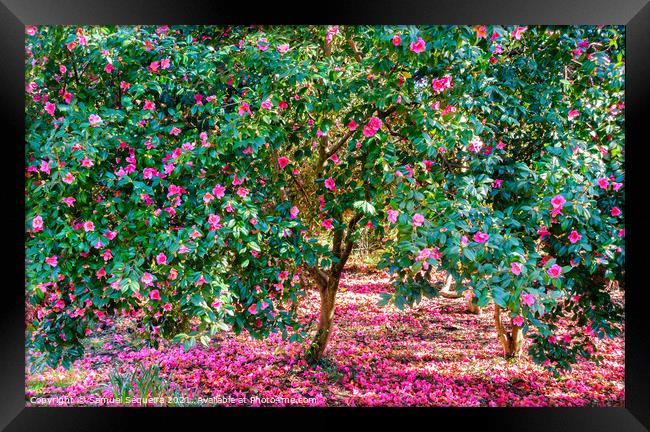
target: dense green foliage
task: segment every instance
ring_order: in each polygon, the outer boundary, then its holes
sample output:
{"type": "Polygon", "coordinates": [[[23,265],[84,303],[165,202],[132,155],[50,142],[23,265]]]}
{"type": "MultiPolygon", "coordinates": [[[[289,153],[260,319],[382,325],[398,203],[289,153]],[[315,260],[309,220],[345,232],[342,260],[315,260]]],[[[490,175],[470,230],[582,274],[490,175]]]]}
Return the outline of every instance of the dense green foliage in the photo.
{"type": "Polygon", "coordinates": [[[396,275],[394,302],[404,306],[436,292],[428,272],[445,269],[483,306],[490,300],[510,311],[515,324],[536,335],[531,351],[536,360],[563,367],[594,350],[590,337],[615,334],[621,314],[605,290],[604,280],[623,281],[623,216],[613,209],[623,209],[623,138],[624,43],[622,29],[612,27],[276,27],[45,27],[27,30],[26,226],[27,296],[35,311],[31,343],[55,365],[81,356],[80,340],[111,313],[141,314],[151,334],[174,337],[189,346],[227,327],[262,337],[275,330],[288,335],[298,328],[292,308],[309,273],[319,284],[341,272],[362,226],[387,239],[384,266],[396,275]],[[566,336],[553,333],[558,318],[572,321],[575,332],[566,336]]]}

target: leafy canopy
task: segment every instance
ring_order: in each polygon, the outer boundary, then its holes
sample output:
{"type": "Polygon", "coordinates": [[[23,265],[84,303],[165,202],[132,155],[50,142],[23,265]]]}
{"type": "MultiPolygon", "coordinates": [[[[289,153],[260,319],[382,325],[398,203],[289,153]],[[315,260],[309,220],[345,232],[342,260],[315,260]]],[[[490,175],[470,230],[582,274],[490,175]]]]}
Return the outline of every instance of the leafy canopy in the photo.
{"type": "Polygon", "coordinates": [[[52,365],[69,363],[82,355],[80,341],[114,313],[140,316],[149,336],[173,337],[189,346],[229,327],[262,338],[275,330],[296,337],[295,303],[302,294],[305,270],[334,272],[348,259],[341,244],[352,244],[363,228],[387,239],[383,266],[395,275],[395,294],[386,299],[402,307],[438,290],[430,282],[431,271],[447,270],[479,306],[493,301],[535,338],[530,351],[536,360],[562,368],[594,351],[593,338],[616,334],[622,315],[605,290],[604,281],[623,279],[623,136],[624,34],[619,27],[450,27],[440,26],[262,27],[131,26],[127,27],[28,27],[26,81],[26,246],[27,298],[32,308],[31,343],[52,365]],[[570,333],[556,334],[557,320],[569,321],[570,333]]]}

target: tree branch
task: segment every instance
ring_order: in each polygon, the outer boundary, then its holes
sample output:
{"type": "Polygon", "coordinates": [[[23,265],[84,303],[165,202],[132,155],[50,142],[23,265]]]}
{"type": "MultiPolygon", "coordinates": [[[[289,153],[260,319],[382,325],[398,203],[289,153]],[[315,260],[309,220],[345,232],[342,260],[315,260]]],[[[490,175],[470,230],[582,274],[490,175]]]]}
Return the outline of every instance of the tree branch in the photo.
{"type": "Polygon", "coordinates": [[[351,48],[358,63],[362,61],[362,56],[360,52],[357,48],[355,43],[351,36],[348,40],[349,45],[351,48]]]}

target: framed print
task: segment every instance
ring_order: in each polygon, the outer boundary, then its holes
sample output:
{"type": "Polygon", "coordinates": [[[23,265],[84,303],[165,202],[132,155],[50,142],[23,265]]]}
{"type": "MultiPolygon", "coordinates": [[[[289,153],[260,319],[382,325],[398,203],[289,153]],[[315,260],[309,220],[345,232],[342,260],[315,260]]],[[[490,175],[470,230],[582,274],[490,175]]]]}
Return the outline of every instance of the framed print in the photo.
{"type": "Polygon", "coordinates": [[[493,2],[391,2],[328,4],[315,14],[290,4],[256,7],[203,3],[3,1],[0,15],[5,151],[12,160],[4,168],[13,187],[3,189],[15,253],[9,254],[2,331],[3,386],[0,425],[8,430],[135,430],[162,426],[160,419],[224,419],[263,425],[287,415],[298,425],[351,417],[382,420],[397,416],[475,429],[487,425],[509,430],[649,430],[650,416],[645,280],[642,268],[647,258],[642,206],[647,182],[643,173],[649,42],[647,2],[493,2]]]}

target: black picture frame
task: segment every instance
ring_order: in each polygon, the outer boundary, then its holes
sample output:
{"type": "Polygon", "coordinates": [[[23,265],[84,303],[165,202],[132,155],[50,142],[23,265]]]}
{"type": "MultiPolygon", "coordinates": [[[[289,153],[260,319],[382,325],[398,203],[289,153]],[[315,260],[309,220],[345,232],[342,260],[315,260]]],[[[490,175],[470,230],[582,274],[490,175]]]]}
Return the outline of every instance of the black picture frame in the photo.
{"type": "Polygon", "coordinates": [[[318,2],[312,10],[303,2],[255,5],[238,2],[127,0],[99,1],[69,0],[0,0],[0,115],[4,181],[1,190],[6,223],[2,230],[8,261],[3,261],[5,283],[1,284],[0,343],[0,428],[10,431],[48,431],[153,430],[178,422],[187,427],[200,420],[211,429],[226,427],[225,418],[233,425],[275,424],[298,428],[348,423],[352,416],[381,423],[390,418],[405,424],[416,419],[431,428],[475,429],[480,428],[525,431],[650,431],[650,322],[646,317],[648,296],[643,267],[649,262],[643,207],[649,196],[642,152],[648,144],[646,128],[648,112],[650,65],[650,5],[647,0],[549,0],[541,1],[493,0],[398,1],[318,2]],[[186,408],[25,408],[24,247],[24,154],[24,47],[25,25],[135,24],[227,24],[267,23],[272,24],[543,24],[625,25],[626,31],[626,230],[626,267],[625,408],[504,408],[340,409],[286,408],[278,409],[186,408]],[[278,424],[278,416],[286,417],[278,424]]]}

